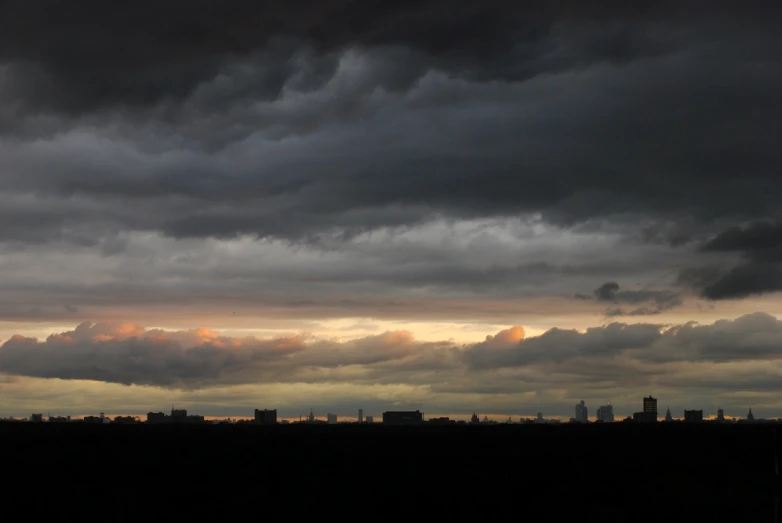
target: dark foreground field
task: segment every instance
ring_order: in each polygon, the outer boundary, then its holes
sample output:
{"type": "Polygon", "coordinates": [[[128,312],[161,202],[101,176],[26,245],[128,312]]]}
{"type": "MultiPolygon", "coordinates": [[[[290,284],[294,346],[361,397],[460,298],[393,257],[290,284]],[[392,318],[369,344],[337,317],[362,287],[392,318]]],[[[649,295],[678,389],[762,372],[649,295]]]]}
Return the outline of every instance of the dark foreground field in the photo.
{"type": "MultiPolygon", "coordinates": [[[[333,426],[168,425],[148,426],[0,423],[2,468],[18,478],[33,474],[39,492],[51,488],[79,488],[106,507],[175,499],[183,512],[198,507],[246,507],[253,514],[283,513],[313,516],[360,516],[370,520],[401,513],[414,519],[425,514],[436,518],[505,516],[527,521],[773,521],[777,485],[774,474],[775,429],[769,425],[734,426],[663,424],[648,426],[623,424],[579,426],[469,426],[435,427],[333,426]]],[[[4,491],[11,500],[14,483],[4,491]]]]}

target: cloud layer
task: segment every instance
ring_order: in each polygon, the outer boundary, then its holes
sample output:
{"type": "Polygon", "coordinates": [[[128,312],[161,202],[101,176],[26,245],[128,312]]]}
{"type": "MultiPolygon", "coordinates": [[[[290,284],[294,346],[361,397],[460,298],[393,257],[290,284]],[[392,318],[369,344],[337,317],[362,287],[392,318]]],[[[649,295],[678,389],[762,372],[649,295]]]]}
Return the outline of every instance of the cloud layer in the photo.
{"type": "MultiPolygon", "coordinates": [[[[127,324],[81,324],[74,330],[52,335],[41,341],[16,335],[0,347],[0,370],[10,375],[142,385],[184,390],[205,390],[248,385],[280,386],[298,384],[362,387],[396,387],[419,391],[414,395],[400,395],[399,401],[428,401],[436,408],[455,408],[460,400],[465,405],[507,403],[508,398],[530,394],[553,401],[550,408],[561,415],[568,415],[570,404],[585,397],[594,402],[610,400],[628,410],[636,399],[650,392],[662,396],[661,401],[676,405],[700,402],[734,405],[754,395],[762,395],[754,404],[771,410],[776,402],[761,397],[776,390],[775,381],[782,373],[782,320],[760,313],[706,325],[691,323],[676,325],[614,323],[581,331],[553,329],[539,336],[526,337],[522,327],[512,327],[475,344],[416,341],[408,331],[387,332],[345,342],[298,336],[267,339],[228,337],[207,329],[170,332],[127,324]]],[[[342,403],[359,405],[364,398],[341,398],[342,403]]]]}

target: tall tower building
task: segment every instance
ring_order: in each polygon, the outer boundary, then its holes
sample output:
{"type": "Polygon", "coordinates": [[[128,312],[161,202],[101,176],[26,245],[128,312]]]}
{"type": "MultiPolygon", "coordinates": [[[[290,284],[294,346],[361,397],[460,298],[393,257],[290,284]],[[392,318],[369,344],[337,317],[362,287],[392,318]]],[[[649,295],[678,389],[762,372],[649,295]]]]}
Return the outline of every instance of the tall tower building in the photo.
{"type": "Polygon", "coordinates": [[[672,416],[670,411],[670,407],[668,407],[666,412],[665,419],[666,422],[670,422],[673,421],[672,416]]]}
{"type": "Polygon", "coordinates": [[[754,416],[752,412],[751,406],[750,405],[749,411],[747,416],[747,420],[749,421],[753,421],[754,420],[754,416]]]}
{"type": "Polygon", "coordinates": [[[358,423],[363,423],[364,421],[363,413],[363,409],[359,409],[358,412],[358,423]]]}
{"type": "Polygon", "coordinates": [[[657,399],[651,396],[643,398],[643,417],[644,421],[651,422],[656,422],[658,414],[657,407],[657,399]]]}
{"type": "Polygon", "coordinates": [[[314,416],[314,414],[311,408],[311,411],[308,417],[308,421],[311,423],[313,423],[315,419],[314,416]]]}
{"type": "Polygon", "coordinates": [[[584,423],[588,422],[588,410],[583,400],[581,400],[580,403],[576,404],[575,409],[575,421],[584,423]]]}
{"type": "Polygon", "coordinates": [[[724,413],[723,409],[719,408],[718,407],[717,416],[717,420],[720,422],[724,422],[725,420],[724,413]]]}

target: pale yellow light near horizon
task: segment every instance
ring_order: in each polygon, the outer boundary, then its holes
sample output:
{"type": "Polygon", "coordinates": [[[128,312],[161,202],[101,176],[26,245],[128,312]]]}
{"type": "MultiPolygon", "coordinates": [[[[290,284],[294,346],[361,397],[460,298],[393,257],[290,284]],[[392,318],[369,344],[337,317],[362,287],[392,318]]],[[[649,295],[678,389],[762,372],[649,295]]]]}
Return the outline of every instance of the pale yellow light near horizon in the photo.
{"type": "MultiPolygon", "coordinates": [[[[409,331],[418,341],[431,342],[451,340],[456,343],[476,343],[516,325],[523,326],[527,338],[537,336],[553,328],[583,330],[613,322],[632,323],[680,324],[693,321],[703,324],[710,324],[722,319],[732,320],[746,314],[764,312],[780,318],[782,314],[782,301],[767,296],[714,304],[713,307],[702,308],[687,306],[652,316],[600,318],[593,310],[570,310],[545,307],[534,315],[521,313],[515,321],[506,323],[490,322],[482,318],[477,321],[440,321],[390,320],[367,317],[326,318],[312,321],[306,328],[267,328],[262,317],[237,318],[227,314],[206,318],[201,316],[190,321],[187,316],[169,316],[155,323],[134,320],[134,318],[117,316],[117,323],[136,323],[148,329],[160,329],[171,331],[207,328],[226,336],[267,338],[298,335],[304,333],[317,338],[326,338],[344,341],[360,338],[388,331],[409,331]]],[[[73,330],[81,321],[91,321],[85,318],[71,323],[62,322],[0,321],[0,343],[17,334],[42,340],[50,335],[73,330]]],[[[95,323],[106,320],[96,318],[95,323]]]]}

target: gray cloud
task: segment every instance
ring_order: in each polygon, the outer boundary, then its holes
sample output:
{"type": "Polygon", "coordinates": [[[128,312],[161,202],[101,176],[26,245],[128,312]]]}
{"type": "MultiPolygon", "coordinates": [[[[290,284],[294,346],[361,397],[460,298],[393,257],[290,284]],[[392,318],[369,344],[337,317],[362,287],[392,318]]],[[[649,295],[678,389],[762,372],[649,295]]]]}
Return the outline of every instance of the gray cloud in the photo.
{"type": "Polygon", "coordinates": [[[693,322],[668,328],[664,325],[654,324],[631,324],[613,323],[603,327],[588,328],[583,334],[573,330],[553,329],[538,337],[522,340],[517,345],[491,350],[479,343],[465,352],[466,363],[475,368],[497,368],[528,365],[543,362],[551,362],[560,364],[580,358],[627,355],[635,360],[667,363],[679,361],[700,362],[722,362],[752,360],[774,360],[782,358],[782,321],[762,312],[743,316],[735,320],[721,320],[711,325],[698,325],[693,322]]]}
{"type": "Polygon", "coordinates": [[[341,381],[350,375],[353,383],[404,383],[431,386],[447,391],[460,382],[469,390],[484,390],[488,379],[497,388],[516,383],[519,387],[543,385],[546,373],[577,375],[588,382],[621,380],[628,387],[633,373],[644,366],[654,375],[653,365],[682,363],[769,361],[782,358],[782,322],[767,314],[756,313],[733,320],[722,320],[710,325],[686,324],[674,326],[614,323],[581,331],[552,329],[539,336],[525,338],[523,327],[510,328],[477,344],[461,345],[450,342],[417,342],[407,331],[389,332],[344,342],[310,339],[298,336],[269,339],[227,337],[210,330],[176,331],[148,330],[132,324],[82,323],[75,330],[52,335],[43,341],[15,336],[0,346],[0,370],[9,374],[49,378],[86,379],[118,383],[194,388],[231,384],[254,383],[341,381]],[[489,374],[475,375],[465,383],[466,371],[501,372],[494,380],[489,374]],[[519,368],[525,375],[506,375],[501,373],[519,368]],[[600,363],[586,365],[589,359],[600,363]]]}
{"type": "Polygon", "coordinates": [[[349,342],[308,341],[298,336],[264,340],[253,338],[230,338],[206,329],[177,332],[166,332],[156,329],[148,330],[132,324],[82,323],[75,330],[49,336],[44,342],[15,335],[0,347],[0,370],[12,374],[47,378],[84,379],[117,383],[191,388],[236,383],[253,383],[264,377],[289,381],[296,374],[306,374],[308,368],[324,369],[354,365],[370,365],[414,355],[417,362],[426,352],[427,344],[414,341],[408,333],[387,333],[349,342]]]}
{"type": "Polygon", "coordinates": [[[743,226],[733,226],[724,230],[704,243],[700,249],[705,253],[738,253],[743,260],[733,265],[690,267],[680,273],[679,280],[683,283],[697,289],[704,298],[715,300],[733,299],[768,293],[782,290],[782,221],[762,220],[743,226]]]}
{"type": "MultiPolygon", "coordinates": [[[[175,2],[153,12],[137,4],[125,4],[113,9],[88,4],[80,8],[78,2],[65,9],[56,4],[31,5],[13,1],[2,4],[2,20],[17,20],[0,25],[0,60],[14,64],[8,91],[34,109],[57,109],[71,114],[114,106],[141,107],[190,97],[196,86],[221,74],[226,62],[241,61],[273,46],[276,39],[291,40],[315,49],[321,57],[348,47],[372,48],[394,46],[409,48],[426,57],[426,65],[482,81],[498,79],[517,81],[594,62],[611,61],[622,64],[637,58],[665,53],[677,44],[669,35],[648,29],[649,22],[659,22],[674,15],[694,16],[691,8],[661,4],[653,9],[585,10],[575,1],[554,7],[540,1],[523,7],[508,1],[493,1],[477,6],[454,7],[452,3],[438,0],[409,4],[384,1],[365,6],[342,0],[324,2],[298,1],[272,7],[268,2],[236,3],[216,17],[206,2],[175,2]],[[47,39],[31,38],[31,34],[47,34],[47,39]]],[[[327,67],[296,68],[295,51],[288,48],[263,60],[264,74],[254,84],[253,95],[262,99],[274,98],[292,77],[301,88],[317,88],[334,69],[327,67]]],[[[409,67],[394,74],[392,86],[406,86],[415,75],[409,67]]],[[[719,5],[709,10],[710,14],[719,14],[719,5]]]]}
{"type": "Polygon", "coordinates": [[[607,282],[593,291],[592,295],[576,294],[575,298],[580,300],[593,301],[600,303],[607,303],[632,305],[636,307],[628,311],[619,307],[610,307],[605,310],[605,316],[637,316],[657,314],[682,304],[681,293],[665,290],[653,290],[645,289],[625,291],[621,291],[618,282],[607,282]],[[645,306],[637,307],[645,303],[645,306]]]}
{"type": "MultiPolygon", "coordinates": [[[[441,215],[464,218],[540,212],[550,222],[569,226],[593,219],[711,220],[762,217],[773,211],[781,194],[773,170],[780,159],[772,137],[781,120],[775,110],[780,52],[775,30],[778,13],[760,8],[740,11],[718,2],[705,11],[693,3],[588,10],[577,3],[523,7],[512,1],[460,8],[434,0],[418,5],[295,2],[267,13],[264,7],[244,3],[215,20],[202,4],[162,11],[151,17],[136,3],[113,10],[3,3],[3,20],[24,20],[0,27],[4,106],[16,108],[4,120],[5,136],[0,143],[1,192],[31,199],[24,209],[5,210],[14,228],[0,232],[3,240],[48,241],[65,237],[77,242],[122,230],[159,231],[177,237],[231,237],[240,234],[305,239],[336,231],[364,231],[386,226],[415,225],[441,215]],[[145,34],[141,42],[125,36],[145,34]]],[[[676,245],[690,238],[684,231],[671,237],[676,245]]]]}
{"type": "Polygon", "coordinates": [[[777,264],[754,262],[742,263],[722,272],[716,280],[712,280],[700,290],[702,296],[707,299],[718,300],[743,298],[754,295],[758,295],[782,290],[782,265],[777,264]]]}

